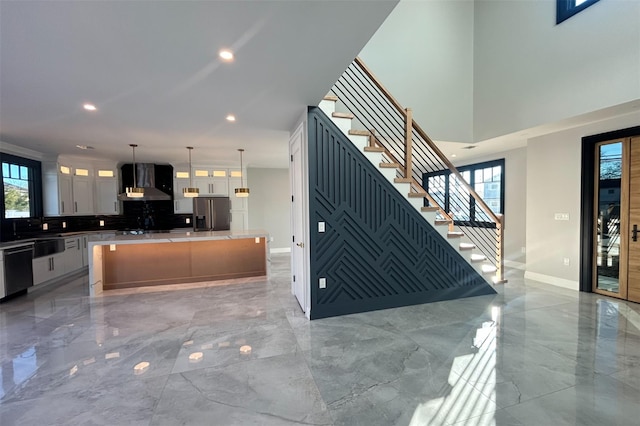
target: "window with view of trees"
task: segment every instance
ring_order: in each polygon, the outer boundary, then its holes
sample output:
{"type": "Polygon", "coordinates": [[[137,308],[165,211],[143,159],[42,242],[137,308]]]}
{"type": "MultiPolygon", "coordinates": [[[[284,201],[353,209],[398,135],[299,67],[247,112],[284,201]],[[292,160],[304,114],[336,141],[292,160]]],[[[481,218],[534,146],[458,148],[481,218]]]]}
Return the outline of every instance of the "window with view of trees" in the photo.
{"type": "Polygon", "coordinates": [[[38,207],[40,203],[37,198],[40,191],[36,188],[40,185],[41,180],[40,175],[40,163],[35,161],[13,156],[6,154],[2,154],[2,163],[3,207],[3,218],[13,218],[34,217],[38,215],[38,207]]]}
{"type": "MultiPolygon", "coordinates": [[[[476,202],[464,185],[459,181],[457,177],[448,171],[438,171],[440,172],[427,173],[423,175],[423,186],[440,206],[453,217],[456,224],[470,226],[491,226],[492,221],[485,212],[476,207],[476,202]]],[[[492,211],[497,214],[502,214],[504,210],[504,159],[480,163],[459,167],[458,170],[464,179],[485,202],[492,211]]]]}

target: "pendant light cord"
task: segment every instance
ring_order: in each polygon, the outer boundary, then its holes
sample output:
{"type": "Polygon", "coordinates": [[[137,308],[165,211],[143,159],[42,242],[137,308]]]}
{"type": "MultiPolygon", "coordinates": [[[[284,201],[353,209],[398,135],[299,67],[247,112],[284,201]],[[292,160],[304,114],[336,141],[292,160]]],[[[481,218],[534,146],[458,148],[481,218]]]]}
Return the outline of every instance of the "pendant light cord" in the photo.
{"type": "Polygon", "coordinates": [[[241,187],[244,187],[243,179],[244,175],[243,170],[243,149],[240,149],[241,163],[241,171],[240,169],[241,177],[241,187]]]}
{"type": "Polygon", "coordinates": [[[132,188],[135,188],[137,184],[136,175],[136,169],[135,152],[135,148],[138,146],[135,144],[130,144],[131,148],[132,146],[133,154],[133,183],[132,188]]]}

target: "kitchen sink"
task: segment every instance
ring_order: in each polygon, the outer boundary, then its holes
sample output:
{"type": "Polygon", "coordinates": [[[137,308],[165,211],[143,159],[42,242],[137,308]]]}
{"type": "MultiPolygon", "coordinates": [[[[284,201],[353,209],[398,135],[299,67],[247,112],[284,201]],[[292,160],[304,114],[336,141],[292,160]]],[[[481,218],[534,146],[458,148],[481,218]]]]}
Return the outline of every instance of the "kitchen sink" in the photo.
{"type": "Polygon", "coordinates": [[[64,252],[65,248],[65,240],[62,238],[45,238],[34,240],[34,246],[33,257],[35,258],[42,257],[62,252],[64,252]]]}

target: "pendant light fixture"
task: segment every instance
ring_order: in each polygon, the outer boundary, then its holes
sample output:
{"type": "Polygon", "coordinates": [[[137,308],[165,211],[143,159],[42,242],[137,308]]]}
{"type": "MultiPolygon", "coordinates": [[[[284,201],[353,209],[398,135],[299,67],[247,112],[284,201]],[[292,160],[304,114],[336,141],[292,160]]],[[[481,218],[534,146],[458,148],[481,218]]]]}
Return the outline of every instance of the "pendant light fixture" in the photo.
{"type": "Polygon", "coordinates": [[[135,148],[139,145],[135,144],[129,144],[132,148],[133,154],[133,186],[125,188],[126,195],[130,198],[142,198],[144,195],[144,188],[136,187],[137,182],[136,177],[136,169],[135,152],[135,148]]]}
{"type": "Polygon", "coordinates": [[[248,187],[244,187],[243,183],[243,179],[244,175],[242,158],[244,150],[245,149],[237,149],[240,153],[240,163],[241,183],[241,187],[237,188],[235,188],[235,193],[236,197],[248,197],[250,191],[248,187]]]}
{"type": "Polygon", "coordinates": [[[200,196],[199,195],[199,188],[195,187],[193,187],[192,182],[192,169],[191,156],[191,152],[193,149],[193,147],[185,147],[188,149],[189,155],[189,187],[187,187],[183,188],[183,196],[186,197],[191,198],[200,196]]]}

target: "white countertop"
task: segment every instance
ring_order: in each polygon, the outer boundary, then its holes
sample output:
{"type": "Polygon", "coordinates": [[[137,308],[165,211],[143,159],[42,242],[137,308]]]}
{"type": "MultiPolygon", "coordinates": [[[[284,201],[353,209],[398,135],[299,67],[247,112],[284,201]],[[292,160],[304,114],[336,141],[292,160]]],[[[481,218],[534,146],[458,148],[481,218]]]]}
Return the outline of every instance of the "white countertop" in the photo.
{"type": "Polygon", "coordinates": [[[189,230],[180,231],[176,230],[164,233],[153,233],[133,235],[116,235],[109,233],[102,235],[98,234],[89,236],[88,242],[90,246],[113,244],[129,244],[152,243],[181,242],[232,239],[238,239],[264,237],[269,238],[268,231],[258,229],[256,230],[234,231],[202,231],[196,232],[189,230]]]}

